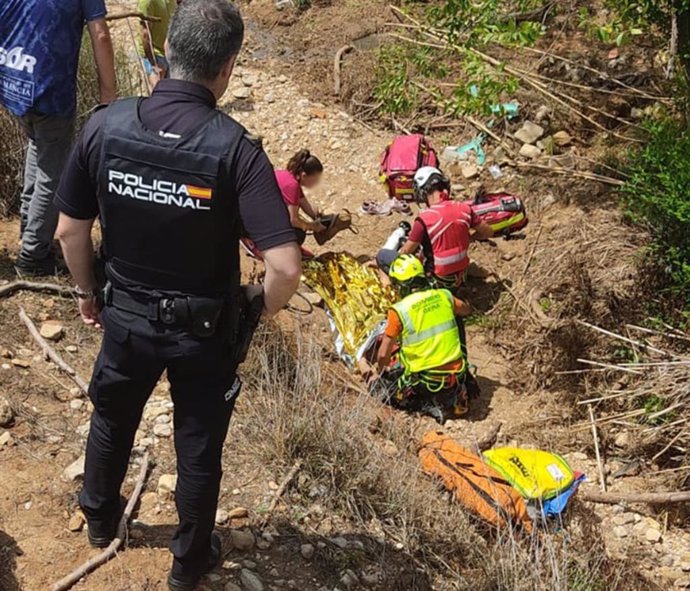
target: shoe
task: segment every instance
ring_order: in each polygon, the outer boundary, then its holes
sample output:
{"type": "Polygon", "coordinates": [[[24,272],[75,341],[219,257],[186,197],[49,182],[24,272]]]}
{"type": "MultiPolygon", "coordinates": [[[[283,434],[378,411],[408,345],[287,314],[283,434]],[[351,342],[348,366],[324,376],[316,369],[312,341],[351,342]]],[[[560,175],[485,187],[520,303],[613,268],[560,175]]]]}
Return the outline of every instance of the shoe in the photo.
{"type": "Polygon", "coordinates": [[[98,525],[87,522],[87,537],[90,545],[95,548],[102,549],[107,548],[117,535],[117,531],[119,523],[119,517],[110,522],[98,525]]]}
{"type": "Polygon", "coordinates": [[[191,578],[174,576],[171,572],[168,578],[168,588],[172,591],[194,591],[198,583],[203,576],[214,569],[219,563],[221,558],[222,544],[220,538],[216,532],[212,532],[211,537],[211,551],[206,565],[202,573],[195,577],[191,578]]]}
{"type": "Polygon", "coordinates": [[[349,229],[354,233],[358,233],[356,229],[353,226],[352,215],[347,209],[343,209],[340,213],[322,217],[319,221],[327,228],[322,231],[314,233],[314,237],[319,245],[323,245],[341,231],[349,229]]]}
{"type": "Polygon", "coordinates": [[[25,257],[20,254],[15,264],[15,272],[21,277],[42,277],[62,275],[67,275],[69,272],[64,262],[51,255],[43,259],[36,260],[25,257]]]}
{"type": "Polygon", "coordinates": [[[480,386],[476,378],[469,368],[465,376],[465,386],[468,396],[470,400],[478,399],[481,394],[480,386]]]}

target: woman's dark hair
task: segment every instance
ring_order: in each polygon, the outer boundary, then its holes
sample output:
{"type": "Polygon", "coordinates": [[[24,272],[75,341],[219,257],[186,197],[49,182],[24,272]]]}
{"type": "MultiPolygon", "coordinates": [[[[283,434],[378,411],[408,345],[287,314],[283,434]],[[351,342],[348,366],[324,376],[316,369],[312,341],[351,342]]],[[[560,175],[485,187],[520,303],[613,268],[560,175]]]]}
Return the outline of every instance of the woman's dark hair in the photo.
{"type": "Polygon", "coordinates": [[[321,162],[317,157],[312,155],[308,149],[302,149],[293,156],[289,161],[287,165],[287,169],[293,176],[298,177],[303,173],[309,176],[322,173],[323,171],[323,166],[321,162]]]}

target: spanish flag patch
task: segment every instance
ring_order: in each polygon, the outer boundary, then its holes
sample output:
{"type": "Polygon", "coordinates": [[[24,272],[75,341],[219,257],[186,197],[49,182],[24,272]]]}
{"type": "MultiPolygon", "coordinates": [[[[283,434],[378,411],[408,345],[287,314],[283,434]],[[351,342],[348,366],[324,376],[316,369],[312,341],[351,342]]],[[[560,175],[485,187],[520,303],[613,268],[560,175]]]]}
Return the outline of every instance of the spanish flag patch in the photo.
{"type": "Polygon", "coordinates": [[[201,199],[210,200],[212,197],[212,189],[190,185],[186,185],[187,191],[190,197],[201,199]]]}

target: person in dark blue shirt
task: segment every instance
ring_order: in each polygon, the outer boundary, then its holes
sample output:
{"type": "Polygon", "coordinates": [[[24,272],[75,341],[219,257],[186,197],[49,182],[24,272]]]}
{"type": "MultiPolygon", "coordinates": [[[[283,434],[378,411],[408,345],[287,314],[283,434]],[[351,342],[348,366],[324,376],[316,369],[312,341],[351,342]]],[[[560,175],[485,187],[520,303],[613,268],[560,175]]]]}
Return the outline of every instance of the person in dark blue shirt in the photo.
{"type": "Polygon", "coordinates": [[[83,28],[86,21],[93,48],[98,72],[101,102],[108,103],[115,99],[115,77],[112,45],[105,19],[106,11],[104,0],[3,0],[0,4],[0,103],[19,120],[28,138],[28,144],[21,201],[21,230],[22,248],[15,266],[18,274],[31,276],[52,275],[58,270],[52,244],[57,223],[58,213],[53,201],[62,170],[70,150],[75,120],[77,73],[83,28]]]}

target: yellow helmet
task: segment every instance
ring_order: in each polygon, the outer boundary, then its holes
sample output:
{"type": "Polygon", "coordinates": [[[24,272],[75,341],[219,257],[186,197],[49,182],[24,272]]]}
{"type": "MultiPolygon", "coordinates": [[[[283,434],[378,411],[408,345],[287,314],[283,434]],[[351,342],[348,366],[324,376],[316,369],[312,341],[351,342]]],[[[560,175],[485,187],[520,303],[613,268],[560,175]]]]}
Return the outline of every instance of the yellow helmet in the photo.
{"type": "Polygon", "coordinates": [[[425,278],[424,268],[421,262],[417,257],[410,254],[404,254],[397,257],[390,266],[389,273],[390,278],[396,282],[403,284],[418,278],[425,278]]]}

